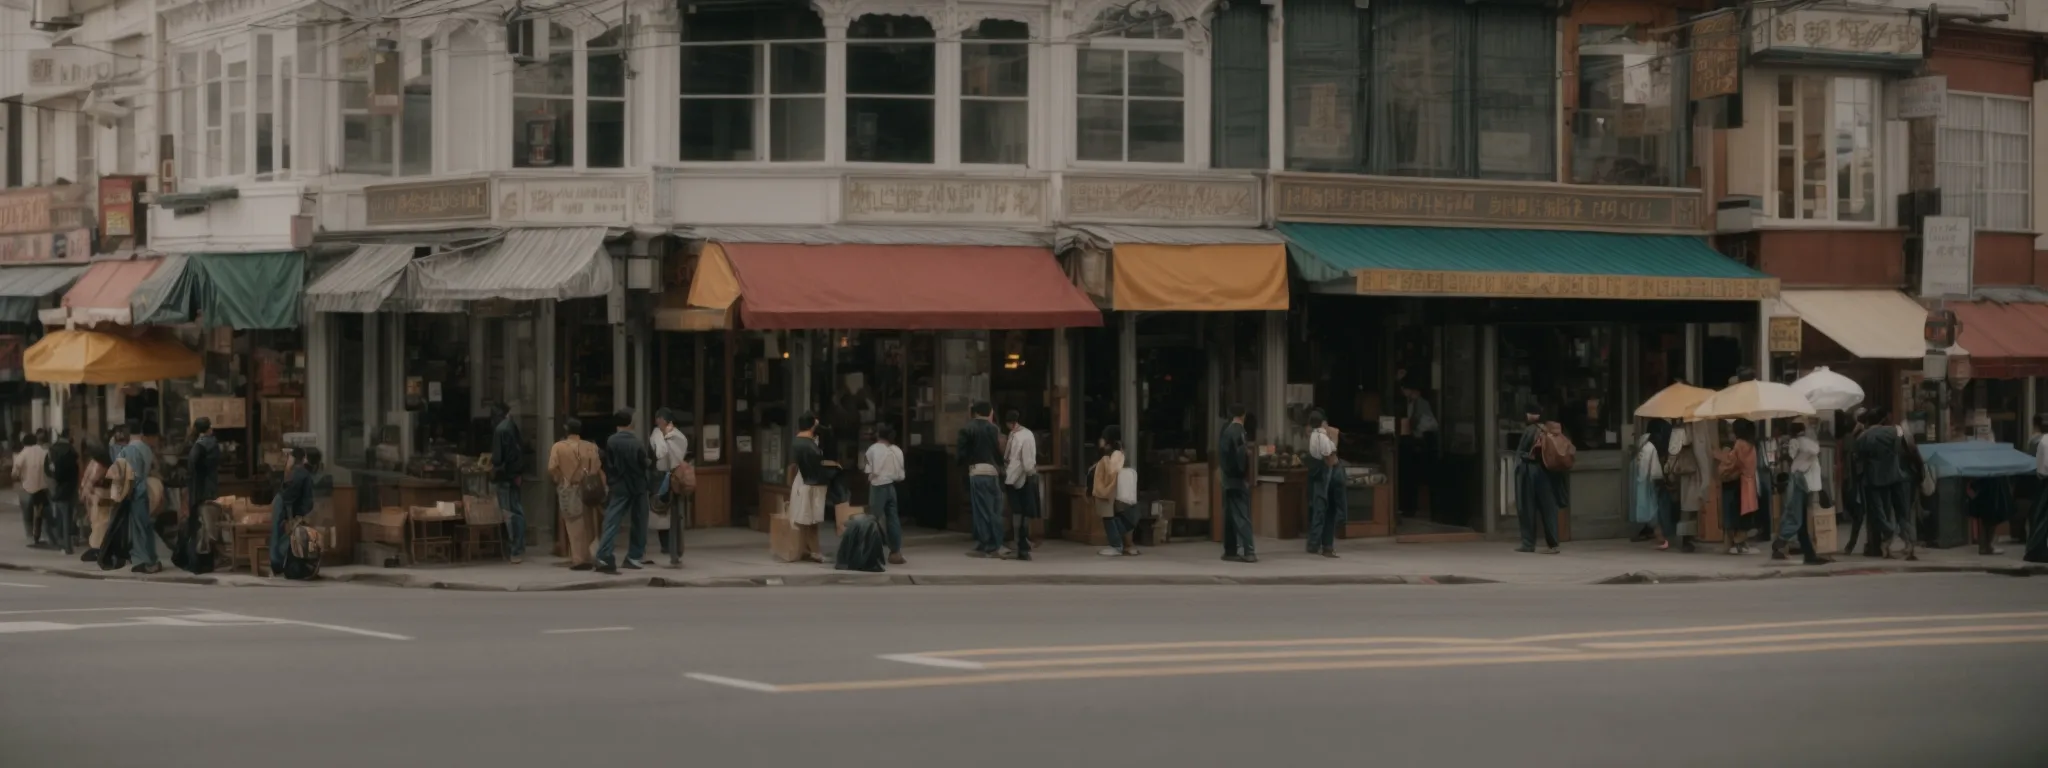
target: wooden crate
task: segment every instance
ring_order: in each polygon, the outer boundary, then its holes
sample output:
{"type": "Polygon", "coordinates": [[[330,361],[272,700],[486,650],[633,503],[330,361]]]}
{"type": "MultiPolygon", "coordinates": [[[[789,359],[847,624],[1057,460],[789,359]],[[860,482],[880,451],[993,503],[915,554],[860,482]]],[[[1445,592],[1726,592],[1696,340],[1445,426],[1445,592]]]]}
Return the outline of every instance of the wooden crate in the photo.
{"type": "Polygon", "coordinates": [[[1820,510],[1816,509],[1810,518],[1811,530],[1810,535],[1816,548],[1820,554],[1829,554],[1837,552],[1840,546],[1837,523],[1837,517],[1832,510],[1820,510]]]}

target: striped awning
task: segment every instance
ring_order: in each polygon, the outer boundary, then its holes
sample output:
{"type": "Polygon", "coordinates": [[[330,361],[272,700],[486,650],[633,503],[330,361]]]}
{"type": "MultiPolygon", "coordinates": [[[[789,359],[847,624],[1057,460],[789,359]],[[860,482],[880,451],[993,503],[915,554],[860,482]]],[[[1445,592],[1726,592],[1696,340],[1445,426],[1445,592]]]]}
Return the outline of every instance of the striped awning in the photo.
{"type": "Polygon", "coordinates": [[[94,262],[62,298],[61,305],[68,312],[71,319],[81,324],[104,322],[126,325],[132,323],[133,315],[131,301],[133,293],[161,264],[161,259],[111,260],[94,262]]]}
{"type": "Polygon", "coordinates": [[[400,284],[402,276],[420,246],[407,243],[364,245],[323,274],[308,288],[305,299],[307,310],[313,312],[373,313],[379,310],[400,284]]]}
{"type": "Polygon", "coordinates": [[[608,229],[601,227],[575,228],[530,228],[509,230],[496,244],[464,250],[447,252],[412,261],[401,282],[402,298],[416,302],[474,301],[491,299],[514,300],[557,300],[603,296],[613,290],[616,278],[612,262],[603,249],[608,229]]]}

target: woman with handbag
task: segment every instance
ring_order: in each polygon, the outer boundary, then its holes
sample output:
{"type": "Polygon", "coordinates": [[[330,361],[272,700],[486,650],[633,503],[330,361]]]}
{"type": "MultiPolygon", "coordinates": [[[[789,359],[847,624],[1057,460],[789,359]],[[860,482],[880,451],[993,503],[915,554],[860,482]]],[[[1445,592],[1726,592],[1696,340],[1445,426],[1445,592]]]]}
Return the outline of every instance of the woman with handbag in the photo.
{"type": "Polygon", "coordinates": [[[1809,494],[1818,494],[1821,507],[1831,506],[1821,479],[1819,443],[1809,435],[1806,423],[1795,421],[1788,428],[1789,437],[1786,448],[1791,460],[1787,490],[1780,529],[1771,547],[1771,560],[1786,560],[1788,546],[1796,539],[1803,555],[1803,563],[1807,565],[1822,565],[1833,561],[1817,553],[1810,532],[1808,502],[1809,494]]]}
{"type": "Polygon", "coordinates": [[[1660,525],[1675,513],[1675,500],[1672,493],[1671,480],[1665,473],[1670,451],[1670,423],[1663,420],[1652,420],[1649,425],[1634,463],[1634,496],[1630,520],[1651,530],[1659,551],[1669,550],[1672,525],[1660,525]]]}
{"type": "Polygon", "coordinates": [[[1094,501],[1097,513],[1102,519],[1107,545],[1098,553],[1102,556],[1120,556],[1137,554],[1131,531],[1125,529],[1127,521],[1122,514],[1124,505],[1118,500],[1118,486],[1125,467],[1125,457],[1121,449],[1121,430],[1119,426],[1112,425],[1105,428],[1097,444],[1104,455],[1094,464],[1091,479],[1091,496],[1094,501]]]}
{"type": "Polygon", "coordinates": [[[1733,424],[1734,444],[1717,455],[1717,472],[1722,488],[1721,507],[1723,534],[1728,545],[1727,554],[1732,555],[1756,554],[1756,550],[1747,545],[1747,526],[1743,517],[1758,512],[1756,429],[1756,423],[1739,419],[1733,424]]]}

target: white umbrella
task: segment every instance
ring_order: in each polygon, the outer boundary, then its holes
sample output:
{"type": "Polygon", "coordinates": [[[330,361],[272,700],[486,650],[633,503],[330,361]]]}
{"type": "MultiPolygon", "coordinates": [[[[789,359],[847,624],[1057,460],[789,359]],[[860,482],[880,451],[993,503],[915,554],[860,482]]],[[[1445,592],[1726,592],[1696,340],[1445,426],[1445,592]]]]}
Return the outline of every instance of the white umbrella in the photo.
{"type": "Polygon", "coordinates": [[[1705,401],[1695,410],[1691,420],[1730,419],[1764,420],[1789,417],[1814,415],[1817,411],[1805,398],[1787,385],[1764,381],[1745,381],[1719,391],[1705,401]]]}
{"type": "Polygon", "coordinates": [[[1865,399],[1865,392],[1854,380],[1823,367],[1819,367],[1790,385],[1793,390],[1803,396],[1818,411],[1853,409],[1865,399]]]}

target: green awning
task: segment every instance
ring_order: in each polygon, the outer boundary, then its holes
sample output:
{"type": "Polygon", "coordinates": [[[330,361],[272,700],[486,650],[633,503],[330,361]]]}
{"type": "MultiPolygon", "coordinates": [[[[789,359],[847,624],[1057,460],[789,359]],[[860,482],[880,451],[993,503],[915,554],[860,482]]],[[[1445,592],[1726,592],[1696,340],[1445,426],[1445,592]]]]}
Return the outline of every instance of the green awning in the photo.
{"type": "Polygon", "coordinates": [[[193,315],[193,278],[188,270],[189,258],[183,255],[166,255],[158,268],[140,283],[129,296],[131,316],[135,325],[175,325],[191,322],[193,315]]]}
{"type": "Polygon", "coordinates": [[[1291,261],[1304,279],[1318,283],[1347,279],[1361,295],[1386,295],[1606,299],[1757,300],[1777,295],[1778,280],[1723,256],[1697,237],[1534,230],[1340,225],[1280,223],[1278,229],[1289,241],[1291,261]]]}
{"type": "Polygon", "coordinates": [[[192,279],[201,321],[209,327],[227,326],[237,329],[286,329],[298,327],[305,276],[303,252],[278,252],[274,253],[193,253],[188,269],[192,279]]]}

